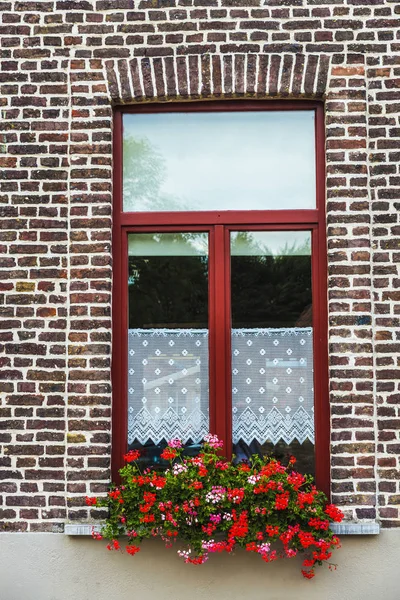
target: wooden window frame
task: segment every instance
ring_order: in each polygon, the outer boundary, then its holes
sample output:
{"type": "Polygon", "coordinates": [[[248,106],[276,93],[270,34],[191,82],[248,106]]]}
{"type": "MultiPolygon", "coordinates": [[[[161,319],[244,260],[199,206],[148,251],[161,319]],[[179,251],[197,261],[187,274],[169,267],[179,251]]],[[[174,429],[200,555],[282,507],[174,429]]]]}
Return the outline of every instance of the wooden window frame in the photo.
{"type": "Polygon", "coordinates": [[[308,230],[312,232],[312,273],[315,439],[315,473],[317,486],[330,496],[330,424],[328,370],[327,258],[325,212],[325,154],[324,107],[322,102],[308,101],[277,101],[232,100],[224,101],[191,102],[167,104],[163,103],[115,107],[113,129],[113,300],[112,312],[113,332],[112,357],[112,476],[116,481],[127,447],[128,419],[127,360],[128,307],[128,249],[127,242],[129,232],[167,232],[200,231],[209,233],[209,256],[223,256],[223,260],[209,261],[209,328],[210,430],[225,441],[225,454],[230,457],[232,445],[232,417],[230,339],[230,231],[251,230],[308,230]],[[212,112],[225,111],[287,111],[315,110],[316,209],[282,210],[159,212],[123,212],[123,134],[122,125],[123,113],[212,112]]]}

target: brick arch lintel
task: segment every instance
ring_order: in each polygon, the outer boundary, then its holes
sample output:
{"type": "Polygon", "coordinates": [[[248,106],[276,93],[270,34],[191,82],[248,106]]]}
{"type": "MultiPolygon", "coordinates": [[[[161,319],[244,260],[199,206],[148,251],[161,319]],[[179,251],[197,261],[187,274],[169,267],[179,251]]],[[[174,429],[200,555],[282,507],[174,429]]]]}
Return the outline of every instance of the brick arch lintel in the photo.
{"type": "Polygon", "coordinates": [[[106,60],[104,64],[109,98],[113,104],[128,104],[134,102],[252,97],[263,98],[324,98],[327,90],[330,68],[330,55],[322,54],[249,54],[211,54],[180,56],[145,57],[126,59],[106,60]]]}

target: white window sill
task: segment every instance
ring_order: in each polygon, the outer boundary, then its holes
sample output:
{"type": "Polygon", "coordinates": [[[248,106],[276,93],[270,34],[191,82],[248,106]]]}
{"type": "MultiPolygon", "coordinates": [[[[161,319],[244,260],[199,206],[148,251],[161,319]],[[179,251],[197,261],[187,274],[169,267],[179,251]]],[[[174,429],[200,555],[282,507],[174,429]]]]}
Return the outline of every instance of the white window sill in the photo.
{"type": "MultiPolygon", "coordinates": [[[[355,522],[333,523],[331,526],[332,531],[337,534],[342,536],[345,535],[376,535],[380,533],[380,525],[376,522],[373,521],[369,522],[355,522]]],[[[69,523],[65,525],[64,534],[72,536],[88,536],[92,535],[92,532],[100,532],[102,525],[100,524],[90,524],[86,523],[74,524],[69,523]]]]}
{"type": "Polygon", "coordinates": [[[379,523],[374,521],[366,522],[350,522],[336,523],[331,524],[331,530],[338,535],[376,535],[380,533],[380,527],[379,523]]]}

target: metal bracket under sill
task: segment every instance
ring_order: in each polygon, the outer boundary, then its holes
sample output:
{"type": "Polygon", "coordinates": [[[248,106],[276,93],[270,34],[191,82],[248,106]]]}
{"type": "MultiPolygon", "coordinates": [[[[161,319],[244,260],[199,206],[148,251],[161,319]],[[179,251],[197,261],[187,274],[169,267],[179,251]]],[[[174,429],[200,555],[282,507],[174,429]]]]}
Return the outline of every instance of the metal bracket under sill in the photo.
{"type": "MultiPolygon", "coordinates": [[[[380,532],[380,525],[376,522],[344,522],[342,523],[332,523],[331,526],[332,531],[338,535],[378,535],[380,532]]],[[[71,536],[91,536],[93,532],[100,532],[102,525],[100,524],[76,523],[67,523],[65,526],[64,534],[71,536]]]]}

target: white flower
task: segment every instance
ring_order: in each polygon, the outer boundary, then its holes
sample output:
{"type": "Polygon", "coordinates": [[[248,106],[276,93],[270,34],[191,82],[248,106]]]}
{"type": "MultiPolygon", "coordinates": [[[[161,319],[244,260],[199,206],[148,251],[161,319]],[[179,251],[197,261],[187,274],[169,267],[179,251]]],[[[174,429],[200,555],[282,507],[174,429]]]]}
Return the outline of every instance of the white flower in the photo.
{"type": "Polygon", "coordinates": [[[260,476],[258,475],[252,475],[247,478],[248,483],[252,484],[250,485],[255,485],[260,478],[260,476]]]}
{"type": "Polygon", "coordinates": [[[177,463],[173,465],[172,470],[173,474],[176,475],[187,471],[187,466],[181,463],[177,463]]]}

